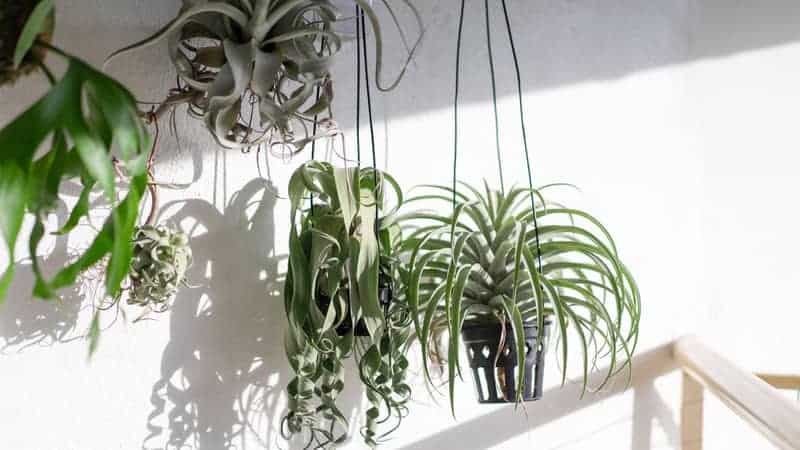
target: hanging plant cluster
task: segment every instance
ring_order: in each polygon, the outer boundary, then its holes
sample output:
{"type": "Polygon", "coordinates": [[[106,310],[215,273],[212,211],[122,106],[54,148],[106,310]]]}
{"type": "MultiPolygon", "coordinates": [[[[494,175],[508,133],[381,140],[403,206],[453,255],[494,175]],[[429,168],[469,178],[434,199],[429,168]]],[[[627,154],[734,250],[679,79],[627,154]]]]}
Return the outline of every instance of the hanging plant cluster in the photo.
{"type": "MultiPolygon", "coordinates": [[[[16,241],[26,233],[35,281],[33,295],[50,300],[88,271],[104,271],[104,306],[119,306],[124,298],[147,313],[167,311],[186,280],[192,257],[188,236],[177,227],[157,222],[158,196],[153,174],[159,117],[184,103],[203,122],[220,145],[230,148],[264,147],[292,156],[311,143],[311,160],[296,170],[287,184],[290,205],[289,258],[283,297],[287,326],[284,349],[294,376],[287,386],[289,404],[280,429],[287,439],[302,439],[312,448],[332,447],[348,439],[349,422],[338,399],[348,379],[344,362],[353,358],[369,404],[360,434],[371,448],[384,441],[407,416],[410,397],[408,352],[416,343],[421,348],[425,381],[436,386],[429,365],[444,365],[452,410],[455,416],[455,382],[462,370],[458,354],[463,340],[481,404],[539,400],[548,341],[557,342],[564,384],[572,356],[567,348],[578,348],[584,392],[604,387],[615,376],[629,369],[638,340],[641,306],[639,291],[607,228],[591,214],[547,200],[552,185],[534,189],[525,126],[519,66],[505,0],[501,0],[516,75],[528,187],[504,189],[497,109],[495,119],[500,189],[457,182],[459,74],[464,7],[462,0],[457,38],[455,111],[456,137],[452,186],[425,186],[426,192],[406,199],[398,182],[383,170],[361,167],[360,128],[361,75],[366,82],[373,162],[376,166],[366,31],[369,19],[375,44],[374,83],[381,91],[396,87],[420,41],[405,46],[409,55],[397,78],[385,83],[382,74],[382,38],[379,20],[369,0],[354,0],[357,48],[357,166],[340,168],[314,159],[314,140],[323,137],[344,139],[331,115],[334,87],[331,65],[347,39],[335,26],[344,19],[329,0],[184,0],[179,14],[152,37],[115,52],[108,60],[119,60],[132,51],[164,41],[180,82],[163,103],[144,114],[124,86],[49,43],[53,27],[53,0],[0,3],[0,85],[39,68],[53,86],[40,100],[0,130],[0,233],[12,261],[0,278],[0,301],[4,300],[14,274],[16,241]],[[69,234],[89,216],[94,191],[111,207],[111,213],[86,250],[48,280],[42,274],[38,246],[47,233],[47,219],[59,203],[72,204],[67,221],[55,234],[69,234]],[[67,71],[57,80],[44,63],[45,54],[57,54],[67,61],[67,71]],[[589,386],[590,374],[602,359],[610,363],[599,385],[589,386]],[[79,198],[63,202],[62,183],[79,183],[79,198]],[[141,199],[150,193],[150,214],[144,221],[139,218],[141,199]],[[26,215],[34,217],[30,233],[22,226],[26,215]],[[151,139],[146,125],[155,125],[155,139],[151,139]]],[[[495,109],[496,95],[488,0],[484,3],[495,109]]],[[[89,332],[91,354],[98,346],[101,308],[97,309],[89,332]]],[[[408,0],[403,1],[419,21],[419,15],[408,0]]],[[[394,24],[398,18],[384,0],[394,24]]]]}
{"type": "Polygon", "coordinates": [[[400,205],[403,197],[399,185],[387,174],[374,169],[336,168],[327,163],[309,162],[298,169],[290,180],[291,221],[289,267],[284,293],[288,324],[285,349],[296,378],[289,383],[289,412],[284,421],[283,431],[288,439],[297,434],[307,437],[315,448],[342,442],[347,437],[348,421],[337,405],[337,398],[344,387],[345,379],[343,360],[354,355],[357,359],[360,379],[371,405],[366,414],[366,424],[361,434],[368,445],[375,446],[387,432],[378,430],[380,423],[390,431],[405,417],[410,391],[406,381],[407,360],[404,355],[410,342],[410,316],[402,295],[398,254],[401,241],[400,230],[394,219],[397,208],[386,209],[388,187],[400,205]],[[309,196],[313,199],[307,208],[302,207],[309,196]]]}
{"type": "MultiPolygon", "coordinates": [[[[291,155],[300,151],[312,140],[338,132],[332,120],[319,121],[318,115],[327,112],[334,95],[330,68],[345,39],[334,29],[340,15],[330,0],[184,0],[182,9],[177,17],[150,38],[119,50],[109,57],[110,61],[134,50],[167,40],[169,56],[179,75],[180,83],[158,109],[162,112],[181,103],[188,103],[190,114],[202,119],[220,145],[230,148],[247,148],[266,144],[282,153],[291,155]],[[319,133],[315,134],[315,124],[321,124],[319,133]]],[[[353,0],[370,18],[375,34],[378,63],[376,71],[380,73],[382,54],[382,44],[379,21],[368,0],[353,0]]],[[[399,81],[402,74],[385,89],[392,89],[399,81]]]]}

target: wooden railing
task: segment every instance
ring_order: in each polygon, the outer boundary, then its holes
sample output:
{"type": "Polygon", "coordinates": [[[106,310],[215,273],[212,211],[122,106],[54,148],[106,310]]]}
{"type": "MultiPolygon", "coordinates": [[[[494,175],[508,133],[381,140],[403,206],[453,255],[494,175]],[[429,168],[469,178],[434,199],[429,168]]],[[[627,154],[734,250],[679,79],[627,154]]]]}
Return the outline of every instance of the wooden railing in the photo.
{"type": "Polygon", "coordinates": [[[800,407],[794,402],[777,391],[776,387],[800,388],[800,377],[763,375],[759,377],[748,372],[711,350],[695,337],[684,337],[673,343],[673,356],[683,373],[683,399],[681,415],[681,437],[683,450],[701,450],[702,444],[703,389],[708,390],[778,447],[783,449],[800,450],[800,407]]]}
{"type": "MultiPolygon", "coordinates": [[[[621,383],[601,393],[588,396],[577,402],[582,390],[578,383],[549,389],[525,420],[514,420],[518,415],[511,406],[454,425],[439,433],[424,437],[405,446],[401,450],[439,450],[451,447],[457,441],[460,448],[471,450],[489,448],[591,406],[608,398],[631,389],[634,393],[634,410],[631,449],[647,449],[651,442],[651,426],[654,421],[662,422],[668,437],[670,447],[686,450],[701,450],[703,446],[703,402],[705,391],[713,394],[781,449],[800,450],[800,404],[775,388],[800,389],[800,376],[753,374],[737,366],[691,335],[640,353],[633,359],[633,379],[629,387],[621,383]],[[654,380],[675,371],[683,371],[682,404],[679,424],[673,421],[670,406],[655,393],[654,380]]],[[[602,381],[603,370],[589,376],[591,385],[602,381]]]]}

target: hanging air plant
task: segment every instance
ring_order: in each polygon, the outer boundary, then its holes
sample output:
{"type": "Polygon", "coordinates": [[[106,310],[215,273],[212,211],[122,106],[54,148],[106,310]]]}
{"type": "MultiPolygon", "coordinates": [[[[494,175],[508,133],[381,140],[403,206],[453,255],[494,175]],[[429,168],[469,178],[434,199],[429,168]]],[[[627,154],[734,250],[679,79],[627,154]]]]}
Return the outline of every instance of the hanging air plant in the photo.
{"type": "Polygon", "coordinates": [[[129,275],[130,283],[128,302],[130,304],[146,307],[156,312],[166,311],[171,305],[180,287],[186,284],[186,273],[191,264],[192,258],[192,253],[187,235],[172,227],[164,225],[145,225],[138,228],[134,237],[134,251],[129,275]]]}
{"type": "MultiPolygon", "coordinates": [[[[0,0],[0,86],[12,83],[21,76],[27,75],[41,66],[47,51],[43,46],[36,46],[27,48],[23,46],[17,51],[19,41],[26,23],[40,2],[39,0],[0,0]]],[[[50,43],[54,26],[54,18],[52,10],[39,8],[41,27],[35,33],[30,36],[41,42],[50,43]]]]}
{"type": "MultiPolygon", "coordinates": [[[[295,153],[315,138],[313,131],[317,115],[328,111],[333,95],[333,85],[329,68],[342,45],[343,37],[333,29],[340,16],[330,0],[220,0],[214,1],[184,0],[180,14],[162,29],[148,39],[119,50],[109,57],[109,61],[130,51],[142,48],[167,39],[169,55],[179,75],[179,86],[172,90],[156,113],[160,114],[179,104],[187,103],[191,115],[202,119],[220,145],[230,148],[244,148],[265,144],[289,146],[289,153],[295,153]]],[[[377,48],[377,74],[381,71],[381,36],[379,22],[368,0],[352,0],[366,12],[372,22],[377,48]]],[[[331,131],[329,126],[322,128],[321,135],[330,135],[331,131]]],[[[394,88],[403,72],[385,89],[394,88]]],[[[416,10],[406,2],[416,15],[416,10]]]]}
{"type": "Polygon", "coordinates": [[[308,439],[309,447],[324,448],[347,439],[348,421],[337,405],[338,396],[344,387],[344,359],[355,356],[359,370],[359,377],[371,404],[361,434],[368,445],[374,446],[395,429],[406,415],[410,390],[406,382],[408,363],[405,355],[411,340],[411,317],[403,295],[401,263],[395,257],[401,241],[393,210],[384,209],[385,187],[391,186],[401,204],[402,196],[396,182],[387,174],[370,169],[337,169],[326,163],[312,161],[300,167],[290,179],[291,219],[289,267],[284,293],[288,326],[285,342],[286,353],[295,376],[288,386],[289,410],[282,426],[287,439],[299,435],[308,439]],[[300,204],[309,195],[314,197],[314,204],[307,209],[300,204]]]}

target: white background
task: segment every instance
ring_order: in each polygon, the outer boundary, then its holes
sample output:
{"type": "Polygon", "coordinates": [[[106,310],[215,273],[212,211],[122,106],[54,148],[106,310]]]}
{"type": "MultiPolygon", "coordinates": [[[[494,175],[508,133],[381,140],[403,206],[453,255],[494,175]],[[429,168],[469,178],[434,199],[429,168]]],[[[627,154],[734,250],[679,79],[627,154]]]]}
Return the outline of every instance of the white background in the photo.
{"type": "MultiPolygon", "coordinates": [[[[798,100],[800,93],[800,4],[790,0],[745,1],[703,0],[508,0],[522,67],[528,130],[537,184],[570,181],[584,190],[567,198],[601,218],[614,234],[623,257],[639,282],[643,295],[642,362],[658,361],[658,346],[686,333],[694,333],[742,366],[755,371],[800,372],[797,290],[798,215],[798,100]]],[[[193,287],[182,292],[172,312],[136,324],[116,323],[103,333],[98,355],[87,365],[85,341],[79,338],[88,326],[85,292],[65,292],[61,306],[29,299],[31,271],[21,267],[0,319],[0,449],[237,449],[288,448],[277,432],[286,405],[283,390],[290,376],[283,352],[283,305],[276,276],[287,250],[287,202],[271,193],[284,193],[289,174],[308,154],[289,162],[260,159],[260,177],[255,155],[218,149],[206,131],[180,111],[177,117],[182,150],[170,135],[162,140],[156,168],[158,181],[194,184],[186,190],[165,192],[164,216],[193,229],[193,287]]],[[[555,359],[549,359],[546,400],[515,413],[512,407],[485,407],[475,404],[469,378],[457,388],[458,421],[450,417],[444,396],[437,407],[419,384],[409,418],[385,448],[679,449],[678,378],[673,374],[638,382],[621,396],[578,398],[574,386],[558,392],[555,359]]],[[[421,4],[429,34],[401,87],[387,95],[375,95],[379,163],[405,185],[450,181],[452,158],[452,94],[458,1],[450,0],[421,4]]],[[[113,50],[152,33],[177,12],[178,0],[60,1],[56,43],[97,65],[113,50]]],[[[496,184],[489,83],[481,1],[468,0],[463,56],[460,178],[476,183],[483,177],[496,184]]],[[[493,6],[504,163],[507,179],[525,182],[511,66],[498,4],[493,6]]],[[[108,71],[130,86],[141,100],[159,100],[173,84],[174,74],[160,45],[115,62],[108,71]]],[[[706,449],[770,448],[767,443],[712,400],[706,414],[706,449]]],[[[353,149],[353,51],[347,44],[336,69],[336,115],[353,149]]],[[[44,90],[43,80],[36,77],[0,91],[0,123],[6,123],[44,90]]],[[[362,448],[358,434],[360,394],[352,371],[342,404],[355,420],[351,448],[362,448]]],[[[88,227],[66,241],[50,242],[49,269],[62,265],[69,249],[85,245],[88,227]]],[[[397,68],[401,56],[396,35],[389,31],[389,71],[397,68]]],[[[660,373],[659,364],[644,364],[643,374],[660,373]]]]}

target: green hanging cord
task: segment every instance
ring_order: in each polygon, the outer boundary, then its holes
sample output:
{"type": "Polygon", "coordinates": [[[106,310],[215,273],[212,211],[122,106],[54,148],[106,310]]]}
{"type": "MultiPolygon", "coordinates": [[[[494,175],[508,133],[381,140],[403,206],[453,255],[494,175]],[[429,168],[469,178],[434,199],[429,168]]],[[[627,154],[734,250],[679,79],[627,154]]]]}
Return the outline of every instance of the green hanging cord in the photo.
{"type": "Polygon", "coordinates": [[[489,0],[484,0],[485,19],[486,33],[490,73],[491,77],[492,97],[495,126],[495,137],[497,160],[500,180],[501,193],[505,193],[504,183],[503,168],[501,156],[499,133],[499,120],[497,100],[496,81],[491,36],[491,31],[489,5],[489,0]]]}
{"type": "MultiPolygon", "coordinates": [[[[319,114],[318,113],[314,115],[312,128],[311,155],[310,159],[315,161],[316,149],[316,136],[318,124],[318,118],[319,114]]],[[[313,200],[314,196],[313,192],[309,196],[310,211],[312,218],[314,214],[314,204],[313,200]]],[[[316,86],[315,101],[315,105],[318,104],[320,97],[321,93],[321,89],[319,85],[316,86]]],[[[323,36],[321,42],[321,47],[320,52],[324,54],[325,48],[327,45],[327,40],[325,36],[323,36]]]]}
{"type": "MultiPolygon", "coordinates": [[[[379,219],[377,203],[378,199],[377,195],[378,191],[378,173],[376,151],[374,128],[371,99],[371,92],[369,78],[369,70],[366,34],[367,32],[365,18],[363,12],[361,12],[360,19],[362,33],[361,34],[361,45],[363,52],[365,86],[367,105],[368,118],[370,134],[372,158],[373,162],[374,187],[376,194],[375,200],[376,204],[375,215],[375,230],[376,236],[379,236],[379,219]]],[[[380,239],[378,239],[378,247],[380,250],[380,239]]]]}
{"type": "Polygon", "coordinates": [[[533,189],[533,179],[530,160],[524,114],[523,96],[521,78],[521,74],[517,54],[514,43],[513,36],[505,0],[501,0],[507,32],[511,49],[515,70],[518,94],[519,108],[521,126],[525,156],[528,174],[533,222],[537,252],[538,270],[541,274],[542,268],[542,263],[540,241],[538,224],[535,207],[535,195],[533,189]]]}
{"type": "Polygon", "coordinates": [[[460,59],[464,14],[465,0],[461,0],[459,20],[457,36],[456,62],[455,83],[454,106],[454,143],[453,166],[453,195],[452,202],[454,211],[457,203],[456,195],[457,187],[457,170],[458,134],[458,114],[459,80],[460,59]]]}
{"type": "Polygon", "coordinates": [[[359,167],[361,160],[360,120],[360,116],[361,106],[360,104],[361,92],[361,24],[360,20],[363,14],[357,3],[355,7],[356,35],[356,42],[357,46],[356,51],[356,114],[356,122],[355,126],[356,144],[357,160],[359,167]]]}

